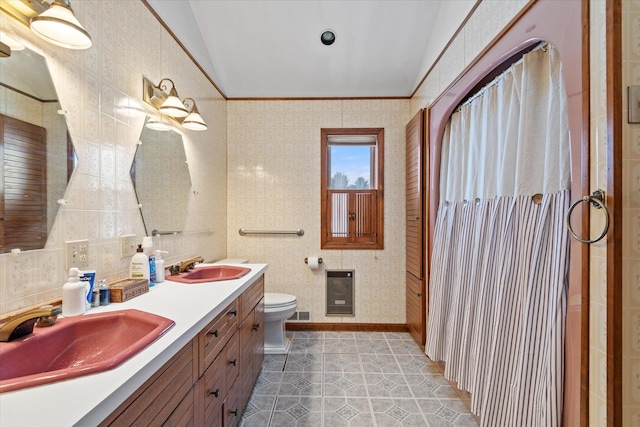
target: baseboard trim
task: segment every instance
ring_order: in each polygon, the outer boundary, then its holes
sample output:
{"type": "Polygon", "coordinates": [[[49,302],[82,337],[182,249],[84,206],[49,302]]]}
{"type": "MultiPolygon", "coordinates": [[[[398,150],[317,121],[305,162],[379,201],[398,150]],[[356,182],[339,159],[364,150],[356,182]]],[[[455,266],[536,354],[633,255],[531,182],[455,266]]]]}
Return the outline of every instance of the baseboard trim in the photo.
{"type": "Polygon", "coordinates": [[[293,331],[341,331],[364,332],[409,332],[408,326],[404,324],[374,323],[318,323],[314,322],[294,323],[285,322],[286,330],[293,331]]]}

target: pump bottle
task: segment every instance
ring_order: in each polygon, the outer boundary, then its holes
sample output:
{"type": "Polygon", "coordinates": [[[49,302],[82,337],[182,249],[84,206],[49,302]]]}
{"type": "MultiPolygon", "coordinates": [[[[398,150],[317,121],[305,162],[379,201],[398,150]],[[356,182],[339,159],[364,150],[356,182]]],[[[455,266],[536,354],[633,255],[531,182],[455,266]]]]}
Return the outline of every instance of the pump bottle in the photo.
{"type": "Polygon", "coordinates": [[[132,257],[130,267],[130,278],[137,279],[149,279],[150,272],[149,267],[149,260],[147,256],[144,252],[141,244],[139,244],[135,255],[132,257]]]}
{"type": "Polygon", "coordinates": [[[85,313],[86,292],[87,290],[84,282],[81,282],[79,278],[80,274],[80,270],[77,268],[71,268],[69,271],[68,281],[63,285],[62,292],[62,315],[68,317],[81,315],[85,313]]]}

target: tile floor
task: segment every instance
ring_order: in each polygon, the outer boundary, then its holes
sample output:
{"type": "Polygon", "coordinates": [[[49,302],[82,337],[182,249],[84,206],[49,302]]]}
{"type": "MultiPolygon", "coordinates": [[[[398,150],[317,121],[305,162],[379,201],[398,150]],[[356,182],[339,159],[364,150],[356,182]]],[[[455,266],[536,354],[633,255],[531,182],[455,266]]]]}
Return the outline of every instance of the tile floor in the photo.
{"type": "Polygon", "coordinates": [[[476,422],[442,376],[407,333],[337,332],[288,332],[294,340],[289,355],[266,355],[261,372],[242,419],[241,427],[286,427],[291,426],[308,427],[373,426],[382,427],[405,426],[477,426],[476,422]]]}

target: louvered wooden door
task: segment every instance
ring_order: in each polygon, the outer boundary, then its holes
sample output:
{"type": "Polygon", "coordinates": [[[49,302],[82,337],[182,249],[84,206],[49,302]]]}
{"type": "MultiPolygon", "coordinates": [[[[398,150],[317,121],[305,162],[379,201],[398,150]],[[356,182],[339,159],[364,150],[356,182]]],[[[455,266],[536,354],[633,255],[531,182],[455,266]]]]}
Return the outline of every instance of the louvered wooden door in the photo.
{"type": "Polygon", "coordinates": [[[43,247],[47,237],[47,184],[46,165],[47,161],[46,142],[46,129],[41,127],[6,116],[0,115],[0,184],[0,248],[38,249],[43,247]]]}
{"type": "Polygon", "coordinates": [[[426,178],[425,161],[425,110],[420,110],[406,126],[406,321],[413,338],[419,345],[424,346],[426,338],[426,294],[425,289],[426,273],[425,240],[426,242],[425,229],[426,220],[425,213],[425,182],[426,178]]]}

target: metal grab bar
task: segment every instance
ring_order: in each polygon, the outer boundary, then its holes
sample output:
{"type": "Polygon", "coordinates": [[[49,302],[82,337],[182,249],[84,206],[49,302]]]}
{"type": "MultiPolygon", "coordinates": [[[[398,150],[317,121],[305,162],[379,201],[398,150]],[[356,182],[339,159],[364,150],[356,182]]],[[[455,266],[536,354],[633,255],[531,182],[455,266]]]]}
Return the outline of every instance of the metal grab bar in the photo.
{"type": "Polygon", "coordinates": [[[610,220],[609,212],[605,204],[605,192],[602,190],[596,190],[590,195],[584,196],[573,203],[568,210],[566,217],[566,225],[571,235],[580,242],[589,244],[597,242],[605,236],[609,228],[610,220]],[[577,235],[572,228],[570,220],[571,214],[575,207],[582,202],[590,203],[598,209],[601,209],[605,216],[605,225],[603,231],[596,237],[592,239],[584,238],[577,235]]]}
{"type": "Polygon", "coordinates": [[[263,230],[248,230],[241,228],[238,235],[243,236],[251,234],[264,235],[290,235],[292,234],[300,236],[304,236],[304,230],[300,229],[292,231],[285,231],[263,230]]]}
{"type": "Polygon", "coordinates": [[[183,233],[180,231],[160,231],[156,229],[154,229],[151,234],[152,236],[167,235],[175,235],[183,233]]]}

